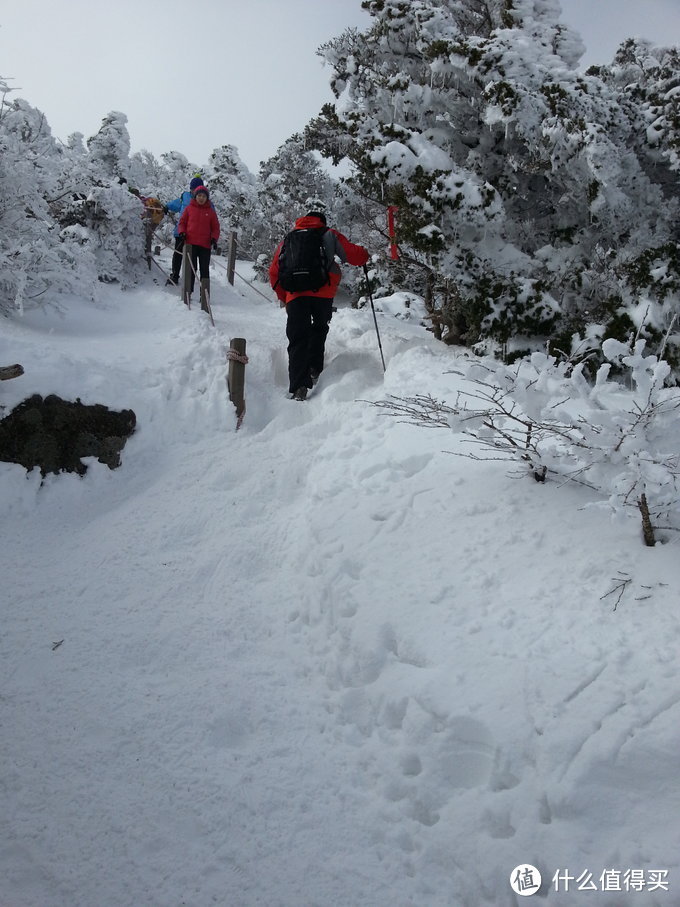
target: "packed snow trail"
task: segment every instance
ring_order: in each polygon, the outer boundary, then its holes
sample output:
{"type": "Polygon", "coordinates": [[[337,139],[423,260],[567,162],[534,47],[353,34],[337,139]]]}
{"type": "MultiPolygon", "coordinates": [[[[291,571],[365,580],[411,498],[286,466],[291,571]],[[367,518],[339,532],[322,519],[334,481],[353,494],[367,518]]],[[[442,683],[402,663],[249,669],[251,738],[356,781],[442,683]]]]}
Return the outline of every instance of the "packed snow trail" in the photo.
{"type": "Polygon", "coordinates": [[[225,289],[217,275],[211,298],[216,324],[163,289],[107,293],[100,306],[72,301],[9,324],[0,353],[25,365],[26,375],[1,387],[6,407],[36,391],[134,409],[139,423],[116,472],[93,462],[86,477],[26,475],[18,465],[0,464],[0,495],[11,531],[3,540],[2,765],[0,904],[15,907],[266,905],[336,907],[510,907],[520,902],[508,884],[512,868],[530,862],[543,872],[548,904],[661,907],[678,903],[680,799],[676,785],[680,690],[678,682],[677,546],[642,547],[636,519],[614,522],[580,490],[509,479],[505,465],[451,457],[459,438],[402,424],[364,402],[421,391],[452,400],[463,379],[446,373],[463,353],[439,345],[416,322],[379,317],[388,370],[383,376],[370,310],[339,309],[330,326],[327,369],[305,404],[286,399],[285,313],[253,292],[225,289]],[[557,872],[670,871],[670,891],[548,891],[557,872]],[[227,395],[225,350],[234,335],[247,338],[246,417],[240,431],[227,395]],[[632,579],[617,609],[608,593],[622,573],[632,579]]]}

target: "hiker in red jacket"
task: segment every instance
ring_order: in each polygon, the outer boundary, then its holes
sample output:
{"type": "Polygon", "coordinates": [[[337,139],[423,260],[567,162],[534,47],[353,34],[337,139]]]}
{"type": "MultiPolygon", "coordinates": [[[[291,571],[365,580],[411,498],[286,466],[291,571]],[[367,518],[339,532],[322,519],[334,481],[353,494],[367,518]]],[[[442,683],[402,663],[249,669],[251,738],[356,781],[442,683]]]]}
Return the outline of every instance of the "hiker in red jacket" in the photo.
{"type": "Polygon", "coordinates": [[[209,200],[209,192],[206,186],[201,185],[194,191],[194,196],[180,218],[178,233],[191,248],[191,259],[192,267],[190,281],[190,292],[193,293],[197,263],[200,267],[200,281],[209,280],[209,271],[211,252],[211,247],[216,248],[220,233],[220,227],[218,218],[213,206],[209,200]]]}
{"type": "Polygon", "coordinates": [[[323,250],[323,281],[317,290],[287,290],[280,284],[286,266],[280,255],[291,233],[277,247],[269,270],[270,282],[280,301],[286,305],[289,366],[289,391],[295,400],[305,400],[309,388],[313,387],[324,367],[325,344],[333,309],[333,300],[341,279],[341,271],[335,259],[356,266],[363,266],[369,259],[368,251],[362,246],[352,243],[342,234],[327,226],[325,214],[313,211],[296,221],[293,232],[304,231],[317,233],[323,250]]]}

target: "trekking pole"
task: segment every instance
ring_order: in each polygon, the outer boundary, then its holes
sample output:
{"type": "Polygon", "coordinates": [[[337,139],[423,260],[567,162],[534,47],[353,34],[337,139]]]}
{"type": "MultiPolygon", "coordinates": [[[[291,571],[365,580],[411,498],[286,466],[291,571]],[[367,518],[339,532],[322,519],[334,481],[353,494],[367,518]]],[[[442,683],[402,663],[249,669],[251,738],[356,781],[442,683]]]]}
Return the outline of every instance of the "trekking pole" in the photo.
{"type": "MultiPolygon", "coordinates": [[[[210,303],[210,298],[209,291],[203,288],[204,279],[199,277],[196,269],[189,253],[190,245],[185,244],[181,254],[185,263],[185,275],[186,273],[186,265],[188,265],[194,277],[194,282],[199,281],[202,310],[208,313],[213,327],[215,323],[210,303]]],[[[182,290],[183,301],[191,310],[191,296],[186,286],[182,290]]],[[[159,240],[166,248],[171,249],[170,245],[160,240],[159,240]]],[[[185,282],[188,282],[188,274],[185,278],[185,282]]]]}
{"type": "Polygon", "coordinates": [[[371,306],[380,353],[384,372],[386,371],[386,367],[377,320],[372,294],[370,287],[370,281],[367,266],[364,264],[364,271],[366,279],[369,298],[371,306]]]}
{"type": "Polygon", "coordinates": [[[167,279],[168,275],[163,268],[152,255],[150,258],[151,263],[155,264],[156,266],[167,279]]]}
{"type": "MultiPolygon", "coordinates": [[[[250,281],[244,277],[237,271],[235,269],[235,276],[236,276],[245,283],[255,292],[268,302],[272,302],[271,297],[262,292],[250,281]]],[[[226,266],[222,264],[222,262],[212,259],[211,262],[211,266],[214,265],[219,270],[227,272],[226,266]]],[[[162,246],[170,251],[174,252],[173,246],[158,237],[157,236],[158,241],[162,246]]]]}

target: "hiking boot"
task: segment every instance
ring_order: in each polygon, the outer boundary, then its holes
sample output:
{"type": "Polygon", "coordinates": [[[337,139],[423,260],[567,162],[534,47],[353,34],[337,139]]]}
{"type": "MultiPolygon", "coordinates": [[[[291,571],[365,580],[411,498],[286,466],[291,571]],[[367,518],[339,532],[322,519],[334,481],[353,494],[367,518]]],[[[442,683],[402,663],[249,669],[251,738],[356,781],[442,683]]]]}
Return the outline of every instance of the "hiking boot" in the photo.
{"type": "Polygon", "coordinates": [[[170,276],[166,281],[166,286],[177,286],[179,281],[179,277],[170,276]]]}
{"type": "Polygon", "coordinates": [[[293,394],[292,399],[299,401],[303,401],[306,399],[308,391],[307,387],[303,386],[297,389],[293,394]]]}
{"type": "Polygon", "coordinates": [[[320,373],[314,369],[310,369],[310,377],[314,386],[319,381],[320,373]]]}

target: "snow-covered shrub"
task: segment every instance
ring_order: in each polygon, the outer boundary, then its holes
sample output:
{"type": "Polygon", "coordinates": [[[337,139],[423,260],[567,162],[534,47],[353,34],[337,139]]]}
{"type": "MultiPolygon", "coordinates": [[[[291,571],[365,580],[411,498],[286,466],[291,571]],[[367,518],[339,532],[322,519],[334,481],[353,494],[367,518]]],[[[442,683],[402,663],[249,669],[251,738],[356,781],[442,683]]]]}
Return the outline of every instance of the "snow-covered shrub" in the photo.
{"type": "Polygon", "coordinates": [[[594,384],[585,379],[583,362],[575,366],[538,352],[515,368],[473,365],[467,373],[479,387],[478,393],[464,395],[460,408],[451,422],[478,444],[526,462],[538,480],[549,475],[585,484],[605,495],[614,510],[633,505],[642,512],[646,543],[654,544],[653,527],[664,526],[680,530],[680,453],[677,448],[677,420],[680,407],[680,392],[665,386],[671,366],[654,356],[643,356],[645,340],[638,340],[631,346],[609,338],[602,346],[608,362],[599,368],[594,384]],[[626,384],[609,379],[612,362],[625,370],[626,384]],[[486,401],[487,406],[477,409],[468,405],[469,398],[486,401]]]}
{"type": "Polygon", "coordinates": [[[475,389],[461,392],[452,408],[426,396],[377,404],[419,425],[448,428],[463,434],[473,448],[470,458],[513,460],[540,483],[549,478],[585,485],[604,497],[614,512],[634,506],[641,515],[645,544],[654,545],[659,530],[680,530],[680,452],[677,446],[680,391],[666,386],[671,366],[656,356],[645,356],[643,339],[628,345],[609,338],[602,346],[607,362],[599,367],[594,384],[585,378],[583,362],[575,365],[540,352],[512,366],[478,361],[467,366],[463,373],[475,389]],[[622,370],[626,381],[614,380],[609,376],[614,363],[622,370]]]}
{"type": "Polygon", "coordinates": [[[123,287],[128,287],[138,282],[146,267],[143,255],[145,241],[139,200],[127,190],[127,186],[116,184],[92,187],[86,198],[81,205],[82,225],[93,234],[90,247],[95,256],[98,278],[105,282],[118,282],[123,287]]]}

